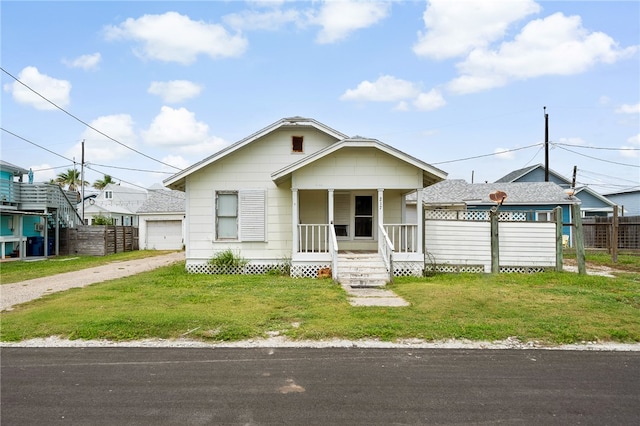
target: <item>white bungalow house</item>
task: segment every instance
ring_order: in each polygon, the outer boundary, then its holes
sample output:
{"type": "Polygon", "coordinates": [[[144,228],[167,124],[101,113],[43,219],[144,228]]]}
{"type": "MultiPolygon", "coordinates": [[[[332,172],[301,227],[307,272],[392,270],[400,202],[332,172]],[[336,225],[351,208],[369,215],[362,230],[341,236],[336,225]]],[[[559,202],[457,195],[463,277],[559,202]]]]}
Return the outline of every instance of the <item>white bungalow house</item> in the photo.
{"type": "Polygon", "coordinates": [[[446,173],[375,139],[347,136],[311,118],[293,117],[279,120],[165,180],[164,184],[173,190],[185,191],[185,245],[186,269],[190,272],[210,272],[208,261],[218,253],[231,249],[249,262],[243,273],[262,272],[284,263],[289,263],[291,275],[316,277],[320,269],[329,268],[334,279],[344,282],[378,285],[384,284],[394,275],[420,274],[424,265],[422,234],[423,222],[420,215],[411,223],[404,222],[405,196],[416,191],[421,205],[422,189],[445,178],[446,173]],[[367,281],[367,273],[383,270],[383,275],[367,281]],[[368,260],[357,259],[358,253],[367,253],[368,260]]]}

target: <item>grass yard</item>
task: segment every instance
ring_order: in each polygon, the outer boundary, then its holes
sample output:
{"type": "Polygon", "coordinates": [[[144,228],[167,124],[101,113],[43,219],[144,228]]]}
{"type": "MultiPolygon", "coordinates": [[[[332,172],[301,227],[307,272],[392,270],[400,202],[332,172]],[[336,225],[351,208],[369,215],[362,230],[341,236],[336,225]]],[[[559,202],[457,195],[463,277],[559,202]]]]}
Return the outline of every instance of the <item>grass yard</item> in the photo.
{"type": "Polygon", "coordinates": [[[139,259],[171,253],[171,251],[141,250],[114,254],[106,256],[61,256],[47,259],[43,259],[22,261],[13,260],[5,262],[0,262],[0,284],[7,284],[32,279],[99,266],[115,262],[139,259]]]}
{"type": "Polygon", "coordinates": [[[183,262],[150,272],[51,295],[19,306],[14,311],[0,313],[2,341],[16,341],[38,337],[58,336],[62,338],[125,340],[186,337],[211,341],[230,341],[261,337],[276,331],[293,339],[376,338],[387,341],[405,338],[417,338],[429,341],[452,338],[490,341],[515,336],[524,341],[535,340],[550,344],[595,341],[640,342],[640,273],[625,273],[615,278],[561,273],[484,275],[480,274],[444,274],[423,278],[397,278],[390,288],[412,304],[408,307],[352,307],[341,287],[330,280],[299,279],[277,276],[190,275],[185,272],[183,262]]]}

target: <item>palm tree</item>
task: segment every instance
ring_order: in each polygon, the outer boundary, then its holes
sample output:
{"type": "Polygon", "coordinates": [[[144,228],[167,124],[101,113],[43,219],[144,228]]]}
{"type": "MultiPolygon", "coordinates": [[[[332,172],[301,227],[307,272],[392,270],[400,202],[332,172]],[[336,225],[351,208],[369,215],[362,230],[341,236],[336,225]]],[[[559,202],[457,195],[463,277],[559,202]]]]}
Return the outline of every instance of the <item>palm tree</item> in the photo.
{"type": "Polygon", "coordinates": [[[68,187],[68,190],[73,191],[77,191],[78,187],[82,185],[88,185],[88,181],[81,182],[80,174],[77,170],[73,169],[69,169],[65,172],[59,173],[54,181],[62,187],[68,187]]]}
{"type": "Polygon", "coordinates": [[[98,179],[92,184],[93,188],[100,190],[104,189],[108,184],[116,183],[110,175],[105,174],[102,179],[98,179]]]}

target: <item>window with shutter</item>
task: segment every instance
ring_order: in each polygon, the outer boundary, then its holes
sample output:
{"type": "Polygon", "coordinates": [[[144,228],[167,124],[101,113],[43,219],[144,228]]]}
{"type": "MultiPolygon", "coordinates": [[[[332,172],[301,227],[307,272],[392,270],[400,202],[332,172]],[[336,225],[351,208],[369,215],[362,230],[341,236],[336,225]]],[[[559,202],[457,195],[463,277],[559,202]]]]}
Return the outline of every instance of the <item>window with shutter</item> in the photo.
{"type": "Polygon", "coordinates": [[[240,198],[240,239],[243,241],[266,241],[266,212],[265,201],[266,199],[264,190],[243,190],[239,192],[240,198]]]}

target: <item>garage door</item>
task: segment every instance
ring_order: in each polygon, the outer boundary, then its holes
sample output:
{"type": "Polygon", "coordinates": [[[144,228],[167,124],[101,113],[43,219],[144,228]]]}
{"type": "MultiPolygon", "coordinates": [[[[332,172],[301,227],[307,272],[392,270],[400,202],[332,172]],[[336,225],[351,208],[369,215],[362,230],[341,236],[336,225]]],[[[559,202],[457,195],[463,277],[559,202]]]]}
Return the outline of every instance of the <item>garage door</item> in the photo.
{"type": "Polygon", "coordinates": [[[167,220],[163,221],[147,221],[147,249],[166,250],[177,250],[182,249],[183,245],[182,238],[182,222],[179,220],[167,220]]]}

